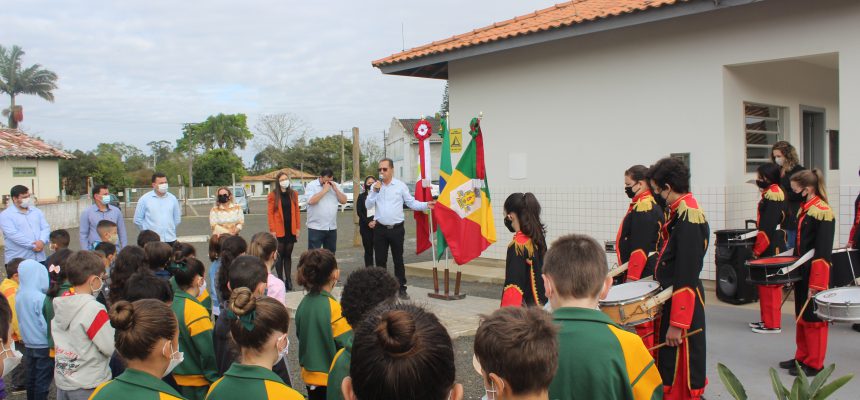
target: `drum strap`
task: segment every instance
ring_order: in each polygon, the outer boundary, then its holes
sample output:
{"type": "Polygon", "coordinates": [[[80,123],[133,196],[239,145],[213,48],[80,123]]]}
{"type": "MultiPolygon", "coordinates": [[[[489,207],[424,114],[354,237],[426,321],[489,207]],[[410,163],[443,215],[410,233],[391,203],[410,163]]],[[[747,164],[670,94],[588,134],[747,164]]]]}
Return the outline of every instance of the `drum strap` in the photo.
{"type": "Polygon", "coordinates": [[[767,277],[772,277],[778,275],[785,275],[806,263],[814,256],[814,250],[810,250],[791,265],[786,267],[782,268],[773,274],[767,275],[767,277]]]}

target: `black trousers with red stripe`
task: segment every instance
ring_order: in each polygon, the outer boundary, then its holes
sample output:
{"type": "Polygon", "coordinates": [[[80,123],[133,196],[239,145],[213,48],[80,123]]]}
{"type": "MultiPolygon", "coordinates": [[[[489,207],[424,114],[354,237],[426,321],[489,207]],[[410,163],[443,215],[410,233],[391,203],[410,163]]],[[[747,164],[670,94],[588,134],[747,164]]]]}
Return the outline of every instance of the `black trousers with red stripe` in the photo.
{"type": "MultiPolygon", "coordinates": [[[[675,347],[665,346],[658,350],[657,363],[664,385],[664,399],[696,399],[701,397],[707,384],[706,371],[706,338],[704,300],[701,295],[705,292],[701,282],[699,282],[696,291],[695,309],[690,327],[685,332],[690,332],[701,328],[702,332],[686,338],[680,346],[675,347]]],[[[663,305],[661,318],[658,322],[659,326],[659,343],[664,342],[670,325],[670,314],[672,306],[671,299],[663,305]]]]}

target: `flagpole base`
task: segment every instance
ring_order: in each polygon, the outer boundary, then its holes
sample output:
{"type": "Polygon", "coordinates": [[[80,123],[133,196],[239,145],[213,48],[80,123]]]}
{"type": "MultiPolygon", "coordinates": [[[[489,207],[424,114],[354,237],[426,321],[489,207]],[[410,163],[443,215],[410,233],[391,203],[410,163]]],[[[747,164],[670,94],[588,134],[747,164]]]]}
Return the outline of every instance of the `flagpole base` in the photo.
{"type": "Polygon", "coordinates": [[[439,293],[439,286],[438,273],[438,269],[434,266],[432,270],[432,274],[434,283],[434,293],[437,294],[439,293]]]}
{"type": "Polygon", "coordinates": [[[453,300],[462,300],[467,296],[463,294],[459,294],[461,273],[459,271],[456,276],[455,293],[451,294],[449,290],[450,286],[449,269],[445,267],[444,274],[444,294],[440,294],[438,291],[437,281],[435,278],[437,277],[435,267],[434,270],[434,288],[436,289],[434,293],[428,293],[428,297],[438,299],[450,301],[453,300]]]}
{"type": "Polygon", "coordinates": [[[445,300],[447,301],[460,300],[464,299],[467,296],[464,294],[451,294],[445,295],[447,294],[433,293],[428,293],[428,297],[436,299],[445,300]]]}

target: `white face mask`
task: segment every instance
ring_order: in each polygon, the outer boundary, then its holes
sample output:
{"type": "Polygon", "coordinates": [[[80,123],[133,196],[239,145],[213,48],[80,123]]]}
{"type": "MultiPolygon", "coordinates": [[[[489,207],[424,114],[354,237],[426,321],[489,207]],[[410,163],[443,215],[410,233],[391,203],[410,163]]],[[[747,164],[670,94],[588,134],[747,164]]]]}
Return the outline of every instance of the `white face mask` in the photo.
{"type": "Polygon", "coordinates": [[[0,348],[2,348],[2,352],[0,354],[4,357],[3,362],[3,369],[2,378],[4,378],[21,363],[23,354],[15,349],[15,342],[10,342],[10,346],[11,347],[7,348],[0,343],[0,348]]]}
{"type": "Polygon", "coordinates": [[[774,159],[775,163],[779,166],[783,166],[784,162],[784,158],[782,157],[775,157],[774,159]]]}
{"type": "Polygon", "coordinates": [[[102,290],[104,286],[104,282],[102,278],[100,277],[96,277],[99,279],[100,283],[98,287],[99,288],[93,288],[91,284],[90,287],[91,291],[92,289],[92,295],[95,297],[97,297],[102,290]]]}
{"type": "Polygon", "coordinates": [[[168,183],[164,183],[157,185],[157,190],[158,192],[163,194],[167,192],[169,186],[168,183]]]}
{"type": "MultiPolygon", "coordinates": [[[[171,351],[170,356],[170,360],[168,365],[165,371],[161,377],[165,377],[171,373],[174,369],[184,361],[184,353],[177,351],[171,351]]],[[[171,350],[173,350],[172,346],[172,342],[167,342],[162,350],[162,354],[166,353],[164,350],[168,348],[168,344],[171,350]]]]}
{"type": "Polygon", "coordinates": [[[491,388],[487,389],[486,387],[485,390],[485,394],[482,398],[482,400],[495,400],[497,397],[497,391],[494,386],[494,382],[491,382],[491,388]]]}
{"type": "Polygon", "coordinates": [[[206,280],[204,279],[202,279],[202,283],[199,287],[199,293],[201,293],[202,294],[205,290],[206,292],[207,287],[206,280]]]}
{"type": "Polygon", "coordinates": [[[290,181],[288,180],[282,180],[278,183],[280,183],[281,188],[285,189],[290,187],[290,181]]]}
{"type": "Polygon", "coordinates": [[[20,205],[21,208],[25,208],[26,209],[30,207],[33,203],[33,198],[31,197],[27,197],[29,198],[22,199],[20,205]]]}
{"type": "Polygon", "coordinates": [[[286,333],[277,339],[276,344],[276,349],[278,349],[279,355],[278,359],[275,363],[275,365],[281,362],[287,355],[289,351],[289,347],[290,343],[289,341],[288,334],[286,334],[286,333]],[[278,344],[284,340],[286,340],[286,346],[282,349],[284,350],[279,350],[279,348],[278,344]]]}

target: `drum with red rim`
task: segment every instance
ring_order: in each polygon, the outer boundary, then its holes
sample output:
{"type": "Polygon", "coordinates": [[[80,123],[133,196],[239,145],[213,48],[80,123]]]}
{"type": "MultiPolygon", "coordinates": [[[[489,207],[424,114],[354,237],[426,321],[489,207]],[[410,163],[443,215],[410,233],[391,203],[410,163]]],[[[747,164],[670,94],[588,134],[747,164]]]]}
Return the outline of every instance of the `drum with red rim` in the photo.
{"type": "Polygon", "coordinates": [[[801,280],[801,268],[799,267],[787,273],[780,273],[780,269],[791,265],[800,258],[799,257],[789,256],[778,256],[774,257],[767,257],[749,260],[745,264],[749,271],[749,276],[747,280],[750,283],[760,285],[779,285],[791,283],[801,280]]]}

